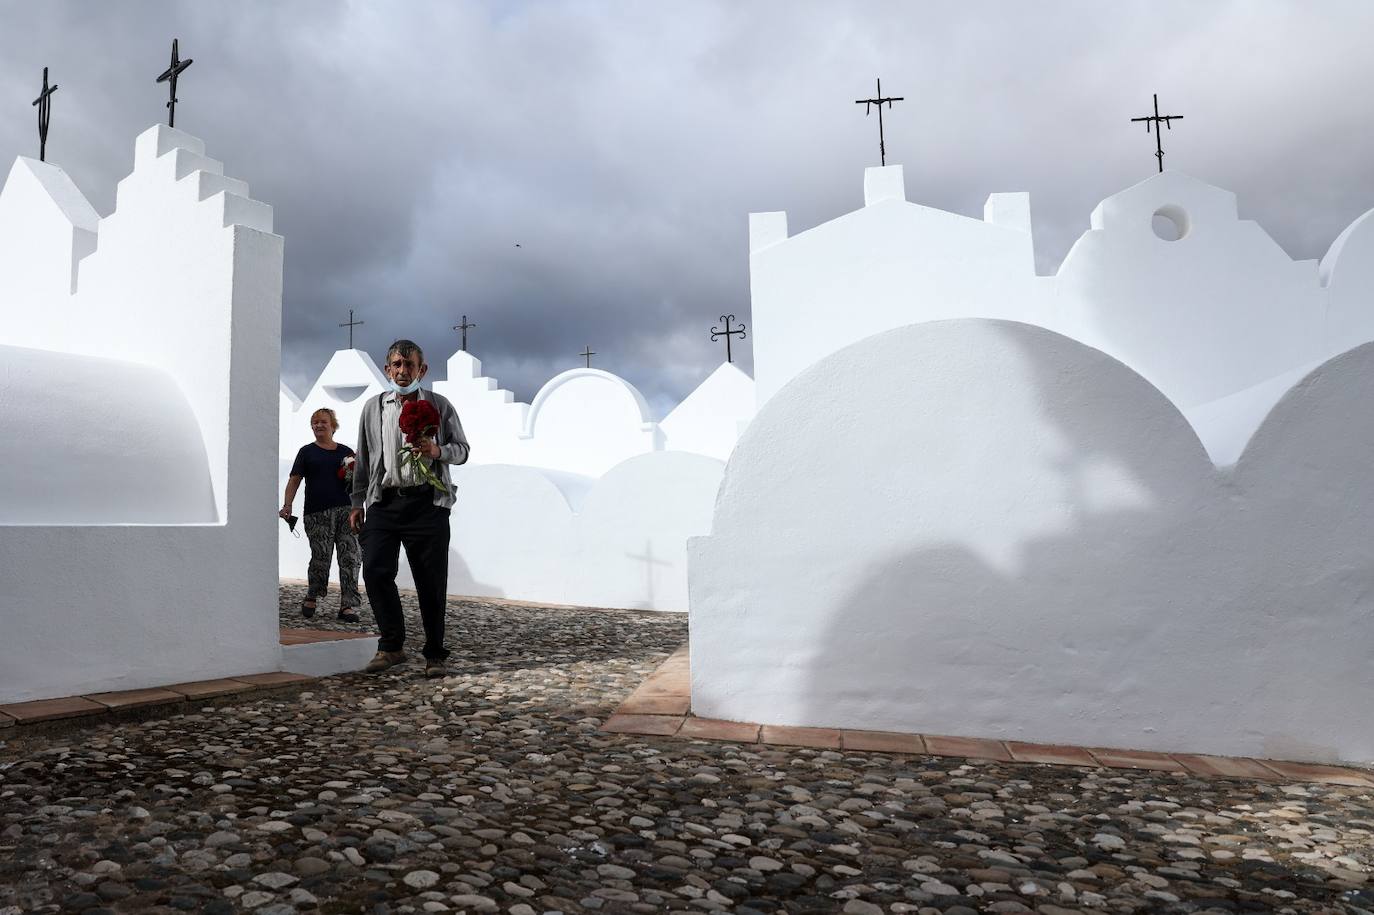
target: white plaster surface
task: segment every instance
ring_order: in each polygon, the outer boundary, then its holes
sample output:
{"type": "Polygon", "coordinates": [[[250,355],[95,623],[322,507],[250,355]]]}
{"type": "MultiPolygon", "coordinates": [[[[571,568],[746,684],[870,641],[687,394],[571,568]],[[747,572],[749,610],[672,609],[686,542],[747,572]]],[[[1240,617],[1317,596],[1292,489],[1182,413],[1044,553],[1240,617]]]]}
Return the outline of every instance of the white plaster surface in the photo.
{"type": "Polygon", "coordinates": [[[661,424],[666,449],[707,455],[725,461],[735,446],[741,429],[752,417],[755,411],[755,392],[753,379],[735,365],[727,362],[722,364],[686,398],[665,417],[661,424]]]}
{"type": "Polygon", "coordinates": [[[1116,360],[1058,334],[1012,322],[965,320],[910,325],[869,338],[821,360],[773,396],[741,439],[722,481],[711,534],[690,541],[693,708],[698,715],[731,719],[1326,761],[1374,762],[1374,602],[1367,583],[1374,564],[1374,442],[1374,346],[1365,346],[1325,363],[1283,396],[1232,469],[1216,470],[1187,421],[1161,392],[1116,360]]]}
{"type": "Polygon", "coordinates": [[[499,387],[497,380],[481,375],[481,362],[470,353],[459,351],[452,354],[447,363],[447,380],[434,382],[433,389],[450,400],[458,411],[469,441],[482,443],[480,448],[474,448],[469,460],[478,463],[522,463],[521,455],[526,443],[523,438],[531,405],[515,401],[513,393],[499,387]]]}
{"type": "Polygon", "coordinates": [[[378,640],[374,637],[341,639],[294,645],[283,645],[281,649],[281,669],[289,672],[318,677],[331,676],[336,674],[361,670],[377,651],[378,640]]]}
{"type": "MultiPolygon", "coordinates": [[[[526,466],[480,465],[464,466],[456,477],[457,501],[452,511],[449,568],[449,593],[478,596],[496,596],[568,604],[566,581],[572,560],[571,539],[572,509],[563,489],[543,470],[526,466]]],[[[588,490],[594,481],[587,478],[581,488],[588,490]]]]}
{"type": "Polygon", "coordinates": [[[580,368],[564,372],[547,382],[531,402],[525,436],[529,441],[521,463],[591,476],[599,476],[629,457],[661,449],[661,434],[640,392],[625,380],[604,370],[580,368]]]}
{"type": "Polygon", "coordinates": [[[680,611],[686,609],[686,539],[709,530],[711,507],[724,467],[720,461],[700,455],[660,451],[631,458],[597,480],[561,475],[539,468],[504,465],[478,465],[465,468],[458,481],[458,502],[453,511],[449,593],[547,601],[551,603],[680,611]]]}
{"type": "MultiPolygon", "coordinates": [[[[0,300],[21,296],[35,312],[64,307],[75,288],[77,263],[94,249],[99,216],[63,170],[53,165],[19,156],[13,164],[0,195],[0,300]]],[[[7,338],[19,343],[27,337],[23,329],[11,329],[7,338]]]]}
{"type": "Polygon", "coordinates": [[[644,609],[687,610],[687,539],[710,530],[713,502],[723,474],[724,462],[697,454],[668,452],[637,456],[624,462],[601,478],[574,519],[575,553],[565,603],[644,609]]]}
{"type": "Polygon", "coordinates": [[[248,197],[245,183],[225,176],[197,138],[159,125],[136,138],[133,172],[119,184],[115,211],[97,222],[89,205],[57,166],[20,159],[0,198],[0,381],[4,440],[40,443],[66,458],[54,461],[47,479],[21,456],[6,451],[6,460],[34,483],[26,495],[0,500],[0,703],[278,669],[280,659],[271,528],[274,480],[274,414],[278,403],[282,238],[271,234],[271,208],[248,197]],[[32,407],[38,394],[69,408],[58,429],[32,407]],[[126,478],[130,465],[140,465],[148,480],[126,478]]]}
{"type": "Polygon", "coordinates": [[[901,165],[865,170],[865,194],[872,202],[861,209],[779,241],[786,230],[785,214],[772,213],[751,215],[751,334],[758,405],[766,403],[790,378],[832,351],[869,335],[917,321],[972,316],[1034,320],[1034,306],[1024,292],[1035,281],[1032,235],[1022,228],[982,221],[907,202],[901,195],[901,165]]]}
{"type": "Polygon", "coordinates": [[[1106,199],[1092,212],[1089,226],[1053,277],[1034,272],[1029,199],[1026,194],[990,194],[981,221],[910,203],[901,196],[900,165],[865,172],[865,207],[788,238],[785,212],[750,215],[752,331],[758,404],[763,405],[799,372],[835,350],[876,333],[913,323],[964,317],[1014,320],[1046,327],[1106,352],[1147,378],[1191,418],[1214,463],[1224,467],[1239,454],[1258,423],[1287,385],[1273,382],[1374,338],[1374,222],[1367,213],[1340,236],[1322,261],[1293,261],[1255,222],[1239,219],[1235,195],[1178,172],[1165,171],[1106,199]],[[1156,214],[1170,217],[1184,235],[1170,242],[1154,233],[1156,214]]]}
{"type": "Polygon", "coordinates": [[[198,433],[196,419],[173,376],[157,367],[108,359],[0,345],[0,409],[6,434],[0,436],[0,499],[5,524],[158,524],[214,522],[217,516],[204,445],[198,433]]]}
{"type": "Polygon", "coordinates": [[[1238,219],[1235,195],[1176,172],[1165,172],[1106,199],[1091,215],[1092,229],[1073,246],[1056,276],[1053,314],[1038,322],[1111,354],[1144,375],[1182,410],[1229,395],[1299,366],[1340,352],[1322,348],[1322,321],[1325,293],[1320,284],[1316,261],[1293,261],[1255,222],[1238,219]],[[1173,213],[1187,231],[1178,241],[1161,241],[1150,226],[1158,211],[1173,213]]]}

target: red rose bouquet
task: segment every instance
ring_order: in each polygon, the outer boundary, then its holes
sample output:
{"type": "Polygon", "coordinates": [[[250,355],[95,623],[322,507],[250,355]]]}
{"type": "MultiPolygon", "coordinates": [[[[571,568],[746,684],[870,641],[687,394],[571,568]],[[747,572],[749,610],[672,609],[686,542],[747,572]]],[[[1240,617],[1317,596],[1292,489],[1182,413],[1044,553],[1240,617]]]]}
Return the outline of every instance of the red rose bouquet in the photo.
{"type": "Polygon", "coordinates": [[[418,399],[403,403],[399,420],[399,427],[405,438],[405,443],[399,453],[402,467],[411,465],[419,477],[447,494],[448,490],[440,479],[435,475],[428,462],[415,446],[416,440],[421,437],[432,439],[436,437],[441,421],[438,411],[430,401],[418,399]]]}
{"type": "Polygon", "coordinates": [[[343,458],[337,472],[338,478],[343,481],[346,487],[350,489],[353,482],[356,465],[356,458],[352,455],[348,455],[343,458]]]}

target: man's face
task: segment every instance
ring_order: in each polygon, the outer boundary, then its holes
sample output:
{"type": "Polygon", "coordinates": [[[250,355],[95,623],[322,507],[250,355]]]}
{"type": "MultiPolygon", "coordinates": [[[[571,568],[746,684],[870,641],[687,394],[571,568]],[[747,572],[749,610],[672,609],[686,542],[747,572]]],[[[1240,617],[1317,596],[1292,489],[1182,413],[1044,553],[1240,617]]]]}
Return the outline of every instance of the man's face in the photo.
{"type": "Polygon", "coordinates": [[[384,370],[386,375],[397,384],[403,387],[408,385],[417,380],[422,379],[427,371],[427,364],[421,363],[419,353],[412,353],[408,356],[393,352],[390,356],[384,370]]]}

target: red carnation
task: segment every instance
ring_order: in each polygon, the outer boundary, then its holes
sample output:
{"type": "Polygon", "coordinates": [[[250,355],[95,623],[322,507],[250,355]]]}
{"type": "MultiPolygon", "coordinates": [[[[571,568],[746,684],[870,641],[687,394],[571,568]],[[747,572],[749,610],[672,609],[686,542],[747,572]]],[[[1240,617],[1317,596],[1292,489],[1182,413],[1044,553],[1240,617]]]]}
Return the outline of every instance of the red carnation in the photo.
{"type": "Polygon", "coordinates": [[[430,467],[427,459],[416,450],[415,443],[419,437],[434,439],[441,423],[441,418],[436,407],[429,401],[418,399],[403,403],[398,422],[400,429],[405,437],[405,442],[398,455],[402,465],[412,467],[416,473],[427,482],[446,493],[447,488],[430,467]]]}
{"type": "Polygon", "coordinates": [[[399,428],[405,435],[405,440],[409,443],[413,443],[418,435],[430,434],[438,429],[441,420],[438,412],[431,402],[418,399],[403,404],[399,420],[399,428]]]}

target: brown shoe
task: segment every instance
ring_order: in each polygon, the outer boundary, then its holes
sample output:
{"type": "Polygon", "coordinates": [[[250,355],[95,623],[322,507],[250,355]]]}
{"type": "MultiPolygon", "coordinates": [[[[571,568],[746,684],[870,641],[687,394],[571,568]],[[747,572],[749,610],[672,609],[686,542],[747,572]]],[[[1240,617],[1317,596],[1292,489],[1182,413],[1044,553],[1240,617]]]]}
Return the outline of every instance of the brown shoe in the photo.
{"type": "Polygon", "coordinates": [[[446,661],[442,659],[426,659],[425,670],[425,676],[428,678],[441,678],[448,674],[446,661]]]}
{"type": "Polygon", "coordinates": [[[405,653],[401,651],[390,652],[386,651],[378,651],[364,669],[368,673],[377,673],[402,663],[406,660],[405,653]]]}

